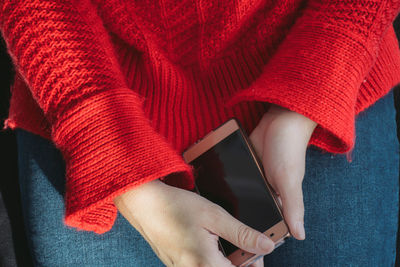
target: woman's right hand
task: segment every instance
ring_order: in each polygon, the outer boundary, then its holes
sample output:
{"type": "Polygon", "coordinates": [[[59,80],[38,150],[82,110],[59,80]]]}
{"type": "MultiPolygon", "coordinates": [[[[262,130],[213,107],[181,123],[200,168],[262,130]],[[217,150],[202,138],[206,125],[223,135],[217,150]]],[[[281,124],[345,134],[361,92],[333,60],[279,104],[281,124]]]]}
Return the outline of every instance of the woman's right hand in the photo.
{"type": "Polygon", "coordinates": [[[256,254],[267,254],[273,251],[274,243],[263,234],[245,225],[233,217],[221,207],[192,192],[167,185],[157,179],[137,187],[115,198],[115,204],[124,217],[138,230],[151,246],[154,251],[164,264],[168,266],[180,266],[184,267],[201,266],[208,266],[229,267],[234,265],[218,250],[218,236],[222,237],[243,250],[256,254]]]}

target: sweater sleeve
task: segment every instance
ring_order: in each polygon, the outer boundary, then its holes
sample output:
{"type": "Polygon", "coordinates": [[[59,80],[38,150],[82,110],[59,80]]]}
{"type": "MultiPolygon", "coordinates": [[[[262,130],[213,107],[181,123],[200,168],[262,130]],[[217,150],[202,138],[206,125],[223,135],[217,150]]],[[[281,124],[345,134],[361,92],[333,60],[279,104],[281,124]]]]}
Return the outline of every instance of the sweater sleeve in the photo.
{"type": "Polygon", "coordinates": [[[135,186],[174,173],[181,172],[181,185],[184,189],[193,187],[191,169],[162,136],[155,132],[142,109],[142,99],[126,86],[106,31],[93,6],[87,1],[14,0],[0,2],[0,27],[9,51],[17,70],[25,80],[33,96],[43,111],[51,126],[52,140],[61,151],[66,162],[65,223],[70,226],[102,234],[112,228],[118,211],[113,204],[113,198],[135,186]]]}
{"type": "Polygon", "coordinates": [[[310,143],[330,152],[343,153],[349,150],[354,146],[355,132],[355,115],[357,96],[361,85],[377,58],[381,41],[398,13],[400,5],[400,1],[375,1],[361,0],[355,1],[311,0],[307,4],[302,13],[274,55],[265,66],[260,77],[249,87],[235,94],[228,103],[233,104],[243,101],[263,101],[279,105],[304,115],[318,123],[317,127],[312,136],[310,143]]]}

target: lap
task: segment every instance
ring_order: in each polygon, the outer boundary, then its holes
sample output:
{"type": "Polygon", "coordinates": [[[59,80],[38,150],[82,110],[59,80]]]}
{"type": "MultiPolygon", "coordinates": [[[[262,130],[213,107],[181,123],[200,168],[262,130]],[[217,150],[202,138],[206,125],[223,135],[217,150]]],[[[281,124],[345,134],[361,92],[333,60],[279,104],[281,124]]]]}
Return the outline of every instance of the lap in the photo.
{"type": "MultiPolygon", "coordinates": [[[[352,154],[352,162],[348,163],[345,156],[324,153],[315,148],[308,148],[306,174],[303,186],[304,192],[306,241],[289,240],[272,254],[265,257],[266,266],[394,266],[397,227],[398,201],[399,147],[396,137],[395,114],[393,106],[393,95],[390,94],[358,117],[356,126],[357,130],[356,146],[352,154]]],[[[119,214],[113,229],[102,235],[80,231],[66,227],[63,223],[64,204],[63,199],[65,166],[59,152],[49,141],[19,129],[17,135],[19,153],[20,181],[24,215],[31,249],[36,264],[42,266],[163,266],[142,236],[119,214]]]]}
{"type": "Polygon", "coordinates": [[[59,151],[47,140],[22,130],[18,130],[17,135],[19,154],[19,174],[24,217],[32,255],[35,265],[42,266],[164,266],[140,234],[119,214],[113,228],[107,233],[99,235],[92,232],[78,231],[63,224],[64,207],[63,194],[65,181],[64,177],[65,167],[59,151]]]}
{"type": "Polygon", "coordinates": [[[399,145],[396,135],[396,126],[393,94],[391,93],[365,112],[359,115],[356,123],[357,135],[356,144],[351,156],[353,161],[348,162],[345,155],[334,155],[322,152],[315,148],[309,148],[306,160],[306,172],[303,184],[305,210],[306,241],[289,240],[270,255],[265,257],[265,266],[394,266],[395,256],[398,219],[399,187],[399,145]]]}

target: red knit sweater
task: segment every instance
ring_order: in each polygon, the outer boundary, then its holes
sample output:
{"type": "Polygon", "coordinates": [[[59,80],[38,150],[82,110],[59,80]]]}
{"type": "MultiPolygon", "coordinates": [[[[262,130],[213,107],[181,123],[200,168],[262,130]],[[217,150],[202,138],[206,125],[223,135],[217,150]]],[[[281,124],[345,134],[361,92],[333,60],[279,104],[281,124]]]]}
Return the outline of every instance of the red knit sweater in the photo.
{"type": "Polygon", "coordinates": [[[400,81],[400,53],[391,24],[399,10],[400,1],[380,1],[354,0],[350,1],[292,0],[185,1],[76,0],[52,1],[48,0],[0,1],[0,27],[17,71],[12,94],[10,113],[5,125],[11,128],[22,128],[52,140],[61,151],[66,162],[66,224],[82,229],[103,233],[111,228],[118,212],[111,199],[128,189],[151,180],[161,178],[168,183],[185,188],[193,187],[193,179],[190,166],[184,163],[180,152],[230,117],[236,116],[250,133],[268,107],[267,103],[275,103],[305,115],[320,124],[309,142],[330,152],[344,153],[354,146],[354,123],[356,114],[371,105],[400,81]]]}

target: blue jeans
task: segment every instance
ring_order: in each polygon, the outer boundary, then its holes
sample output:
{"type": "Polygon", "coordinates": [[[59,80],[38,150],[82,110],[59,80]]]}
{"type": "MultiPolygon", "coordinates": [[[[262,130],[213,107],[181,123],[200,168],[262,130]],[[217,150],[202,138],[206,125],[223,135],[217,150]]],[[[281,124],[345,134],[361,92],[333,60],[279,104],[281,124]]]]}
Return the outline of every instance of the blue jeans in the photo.
{"type": "MultiPolygon", "coordinates": [[[[306,240],[302,241],[291,239],[265,258],[265,266],[394,266],[398,218],[399,192],[399,145],[396,135],[395,112],[392,92],[359,116],[356,123],[357,135],[355,148],[352,154],[352,162],[349,163],[344,155],[333,155],[312,147],[308,148],[306,174],[303,186],[304,193],[306,240]]],[[[120,214],[112,230],[102,235],[74,230],[63,225],[64,206],[63,201],[65,167],[60,153],[49,141],[22,130],[17,130],[21,194],[26,227],[35,264],[41,266],[162,266],[162,264],[142,237],[120,214]]]]}

